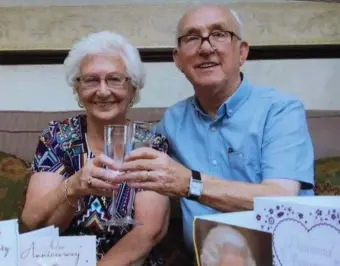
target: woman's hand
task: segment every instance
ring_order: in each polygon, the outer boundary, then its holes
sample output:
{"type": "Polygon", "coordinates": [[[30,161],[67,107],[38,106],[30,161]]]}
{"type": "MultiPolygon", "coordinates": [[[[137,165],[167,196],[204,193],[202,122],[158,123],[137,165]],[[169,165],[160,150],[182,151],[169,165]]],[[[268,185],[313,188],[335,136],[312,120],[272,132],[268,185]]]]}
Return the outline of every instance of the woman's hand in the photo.
{"type": "Polygon", "coordinates": [[[104,196],[112,196],[112,191],[118,188],[119,184],[113,184],[108,181],[113,179],[119,172],[110,169],[113,163],[113,160],[106,156],[102,154],[90,160],[85,164],[83,168],[74,175],[70,177],[67,193],[69,197],[80,197],[89,195],[104,196]]]}

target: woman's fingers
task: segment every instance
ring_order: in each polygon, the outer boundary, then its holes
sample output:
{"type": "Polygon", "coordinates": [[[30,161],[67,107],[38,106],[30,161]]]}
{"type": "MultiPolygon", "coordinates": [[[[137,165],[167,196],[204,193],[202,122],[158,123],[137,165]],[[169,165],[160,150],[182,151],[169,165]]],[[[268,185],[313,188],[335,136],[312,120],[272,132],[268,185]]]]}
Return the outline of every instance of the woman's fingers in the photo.
{"type": "Polygon", "coordinates": [[[93,166],[90,170],[90,176],[100,179],[104,180],[109,181],[113,180],[116,176],[120,174],[121,173],[115,170],[107,169],[100,167],[93,166]]]}
{"type": "Polygon", "coordinates": [[[102,197],[102,196],[110,198],[111,196],[112,198],[113,190],[101,189],[94,189],[94,188],[90,190],[90,194],[96,196],[102,197]]]}
{"type": "Polygon", "coordinates": [[[144,148],[139,148],[130,152],[127,156],[126,156],[124,161],[129,161],[141,159],[156,159],[160,154],[160,152],[154,149],[146,147],[142,147],[144,148]]]}
{"type": "Polygon", "coordinates": [[[102,180],[95,178],[91,178],[91,183],[90,181],[89,187],[95,188],[98,189],[108,189],[113,190],[114,186],[111,184],[102,180]]]}
{"type": "Polygon", "coordinates": [[[116,185],[114,185],[106,181],[96,178],[92,176],[90,176],[86,177],[86,178],[82,180],[88,184],[86,185],[90,188],[103,189],[108,189],[112,190],[112,189],[116,188],[116,185]]]}
{"type": "Polygon", "coordinates": [[[94,157],[92,163],[96,166],[110,166],[113,162],[114,164],[114,160],[107,156],[103,154],[99,154],[101,155],[94,157]]]}
{"type": "Polygon", "coordinates": [[[121,163],[116,161],[115,161],[107,156],[103,154],[100,155],[94,158],[92,163],[93,165],[98,167],[102,167],[113,170],[119,170],[121,166],[121,163]]]}
{"type": "Polygon", "coordinates": [[[126,182],[153,182],[156,180],[155,176],[152,171],[132,171],[130,172],[125,172],[118,175],[111,181],[114,182],[119,183],[126,182]]]}

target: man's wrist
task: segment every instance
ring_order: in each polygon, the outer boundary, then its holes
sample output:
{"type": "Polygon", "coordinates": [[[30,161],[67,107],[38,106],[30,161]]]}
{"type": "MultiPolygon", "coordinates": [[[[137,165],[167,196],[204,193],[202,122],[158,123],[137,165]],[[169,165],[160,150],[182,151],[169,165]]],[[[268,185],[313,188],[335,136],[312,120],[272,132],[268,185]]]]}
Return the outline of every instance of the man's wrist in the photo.
{"type": "Polygon", "coordinates": [[[181,191],[180,196],[183,197],[187,197],[189,196],[190,182],[192,175],[191,170],[189,169],[185,169],[185,173],[184,173],[182,178],[183,182],[182,190],[181,191]]]}
{"type": "Polygon", "coordinates": [[[202,177],[200,172],[195,170],[190,170],[190,177],[189,177],[187,186],[187,190],[184,196],[185,197],[188,199],[197,201],[200,200],[201,197],[203,193],[203,184],[202,177]]]}

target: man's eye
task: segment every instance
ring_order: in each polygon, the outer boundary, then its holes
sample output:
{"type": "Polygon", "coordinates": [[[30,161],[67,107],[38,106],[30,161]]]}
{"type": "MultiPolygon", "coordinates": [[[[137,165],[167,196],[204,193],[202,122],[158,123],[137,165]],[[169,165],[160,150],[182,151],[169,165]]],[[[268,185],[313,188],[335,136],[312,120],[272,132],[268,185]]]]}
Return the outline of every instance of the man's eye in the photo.
{"type": "Polygon", "coordinates": [[[211,34],[215,37],[225,37],[226,35],[226,33],[222,32],[214,32],[211,34]]]}
{"type": "Polygon", "coordinates": [[[186,36],[188,37],[184,38],[184,42],[188,43],[193,42],[194,42],[200,39],[200,38],[201,37],[197,36],[191,35],[193,36],[186,36]]]}

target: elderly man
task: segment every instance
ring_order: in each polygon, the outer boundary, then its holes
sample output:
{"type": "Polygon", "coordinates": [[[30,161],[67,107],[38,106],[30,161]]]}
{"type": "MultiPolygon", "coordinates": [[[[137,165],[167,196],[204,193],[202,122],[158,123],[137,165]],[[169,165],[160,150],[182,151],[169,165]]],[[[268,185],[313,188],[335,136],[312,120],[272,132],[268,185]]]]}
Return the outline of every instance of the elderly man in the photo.
{"type": "Polygon", "coordinates": [[[242,26],[236,13],[229,9],[215,5],[203,5],[188,11],[180,20],[178,26],[178,45],[173,52],[173,57],[177,67],[181,70],[194,87],[195,95],[180,102],[169,108],[156,128],[169,139],[170,156],[144,147],[130,153],[120,170],[125,171],[116,181],[126,181],[133,187],[151,190],[174,197],[181,197],[185,240],[189,248],[193,248],[192,227],[194,216],[253,209],[253,197],[268,196],[312,195],[314,182],[313,163],[314,159],[313,148],[307,125],[305,112],[303,104],[293,96],[268,88],[256,86],[250,83],[240,71],[240,67],[245,63],[249,49],[248,43],[242,39],[242,26]]]}

